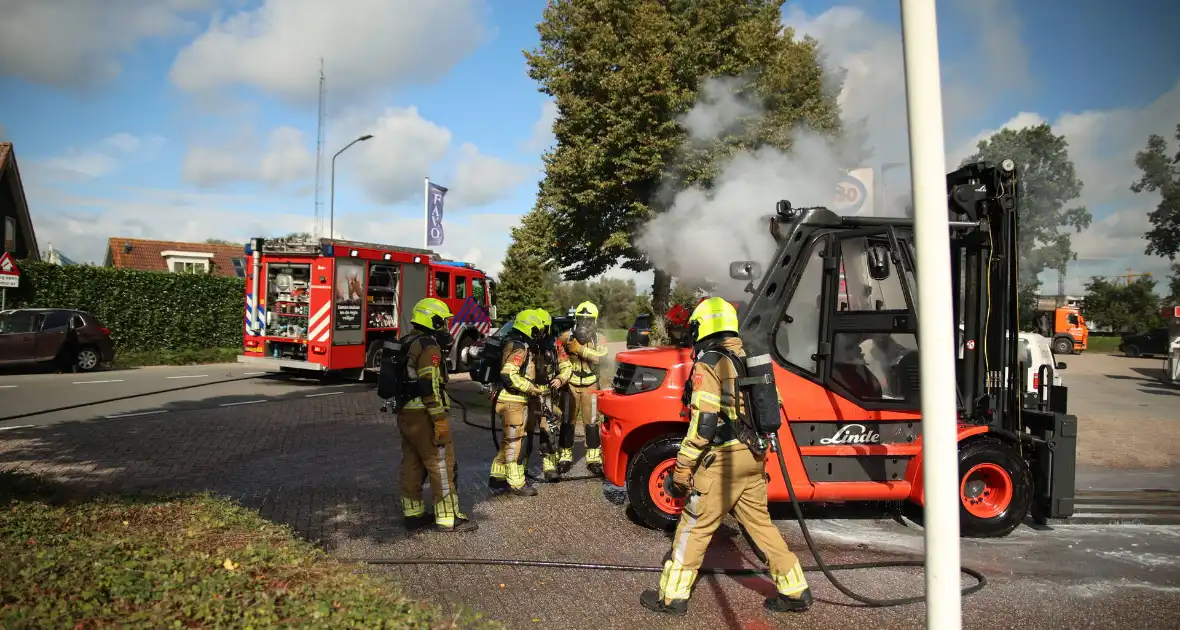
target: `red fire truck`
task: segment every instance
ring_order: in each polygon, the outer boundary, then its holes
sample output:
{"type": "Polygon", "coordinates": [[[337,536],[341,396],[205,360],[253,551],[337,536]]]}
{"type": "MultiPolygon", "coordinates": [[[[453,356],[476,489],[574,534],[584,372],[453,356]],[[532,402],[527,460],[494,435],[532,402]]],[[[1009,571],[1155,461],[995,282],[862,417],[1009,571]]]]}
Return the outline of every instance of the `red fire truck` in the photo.
{"type": "Polygon", "coordinates": [[[426,296],[445,301],[455,315],[450,326],[455,341],[446,360],[451,371],[464,371],[464,349],[490,334],[495,311],[492,299],[493,283],[483,272],[468,263],[445,260],[431,250],[330,239],[253,238],[246,246],[247,262],[243,352],[237,362],[279,368],[283,371],[346,372],[364,381],[366,373],[379,368],[382,342],[408,328],[413,304],[426,296]]]}

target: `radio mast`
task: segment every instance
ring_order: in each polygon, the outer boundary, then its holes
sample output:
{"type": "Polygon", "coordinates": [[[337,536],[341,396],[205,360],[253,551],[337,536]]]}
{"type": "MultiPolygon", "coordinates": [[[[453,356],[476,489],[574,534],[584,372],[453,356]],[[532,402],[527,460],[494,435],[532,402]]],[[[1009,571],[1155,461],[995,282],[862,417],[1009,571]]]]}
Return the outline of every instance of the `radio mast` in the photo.
{"type": "Polygon", "coordinates": [[[321,192],[323,147],[324,139],[325,79],[323,64],[323,58],[320,57],[320,68],[318,102],[317,131],[316,164],[315,173],[314,212],[315,234],[318,239],[323,236],[323,225],[321,192]]]}

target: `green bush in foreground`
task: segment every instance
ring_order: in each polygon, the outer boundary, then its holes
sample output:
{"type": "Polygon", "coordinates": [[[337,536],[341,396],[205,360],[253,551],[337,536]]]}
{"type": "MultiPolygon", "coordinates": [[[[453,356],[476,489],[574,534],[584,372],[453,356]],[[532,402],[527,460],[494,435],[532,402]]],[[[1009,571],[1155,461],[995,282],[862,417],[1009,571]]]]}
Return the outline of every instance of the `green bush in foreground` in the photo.
{"type": "Polygon", "coordinates": [[[289,529],[263,520],[256,512],[205,494],[159,498],[105,498],[79,502],[63,497],[59,488],[22,475],[0,472],[0,628],[191,628],[214,627],[257,628],[427,628],[490,627],[477,619],[453,619],[398,594],[389,582],[376,576],[357,574],[310,544],[292,537],[289,529]]]}
{"type": "Polygon", "coordinates": [[[59,266],[42,262],[18,261],[22,276],[20,288],[7,292],[10,306],[38,308],[71,308],[91,312],[109,329],[118,351],[180,350],[219,347],[241,347],[244,320],[245,284],[243,279],[206,275],[140,271],[91,266],[59,266]]]}

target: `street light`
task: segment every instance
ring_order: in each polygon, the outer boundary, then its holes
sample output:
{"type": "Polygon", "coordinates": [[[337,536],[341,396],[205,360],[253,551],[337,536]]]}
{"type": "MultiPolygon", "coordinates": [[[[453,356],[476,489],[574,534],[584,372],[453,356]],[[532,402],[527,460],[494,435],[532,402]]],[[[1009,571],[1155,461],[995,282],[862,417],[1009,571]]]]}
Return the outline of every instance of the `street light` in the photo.
{"type": "Polygon", "coordinates": [[[357,138],[335,153],[332,159],[331,168],[330,201],[330,219],[329,238],[334,238],[334,177],[336,157],[358,142],[370,140],[373,137],[370,133],[357,138]]]}

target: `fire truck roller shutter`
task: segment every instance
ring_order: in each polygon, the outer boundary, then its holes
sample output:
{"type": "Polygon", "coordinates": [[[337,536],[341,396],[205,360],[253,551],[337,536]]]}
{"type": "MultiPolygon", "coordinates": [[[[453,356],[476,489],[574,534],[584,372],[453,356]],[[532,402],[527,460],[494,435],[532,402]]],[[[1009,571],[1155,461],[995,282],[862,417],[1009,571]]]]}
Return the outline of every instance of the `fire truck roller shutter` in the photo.
{"type": "Polygon", "coordinates": [[[427,286],[427,266],[418,264],[406,263],[402,265],[402,278],[399,320],[400,334],[406,334],[410,329],[414,305],[421,299],[427,296],[426,290],[427,286]]]}

